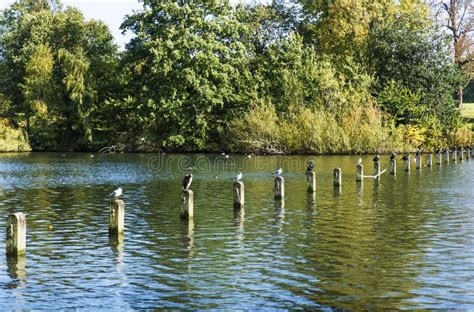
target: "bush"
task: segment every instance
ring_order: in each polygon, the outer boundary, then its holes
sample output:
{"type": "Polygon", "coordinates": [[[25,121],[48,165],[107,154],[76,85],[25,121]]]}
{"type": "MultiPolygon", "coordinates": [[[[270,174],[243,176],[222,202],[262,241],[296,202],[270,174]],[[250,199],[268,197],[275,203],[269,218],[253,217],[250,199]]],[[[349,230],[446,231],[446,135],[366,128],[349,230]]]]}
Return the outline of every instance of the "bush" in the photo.
{"type": "Polygon", "coordinates": [[[30,145],[28,143],[26,137],[24,133],[21,129],[17,129],[13,128],[7,120],[2,118],[0,121],[0,152],[22,152],[31,151],[30,145]]]}

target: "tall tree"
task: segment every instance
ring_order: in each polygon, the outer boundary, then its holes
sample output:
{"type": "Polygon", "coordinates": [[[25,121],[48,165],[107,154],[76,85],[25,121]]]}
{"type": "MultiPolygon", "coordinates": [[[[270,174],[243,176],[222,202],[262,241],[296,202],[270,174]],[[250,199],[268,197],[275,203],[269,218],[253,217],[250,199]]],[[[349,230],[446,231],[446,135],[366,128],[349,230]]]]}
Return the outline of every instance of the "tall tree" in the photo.
{"type": "Polygon", "coordinates": [[[0,23],[5,31],[0,36],[0,91],[11,101],[13,117],[20,123],[27,122],[29,136],[34,148],[41,149],[87,147],[92,143],[93,138],[90,114],[96,109],[97,105],[110,96],[113,90],[115,74],[111,74],[117,66],[117,48],[113,42],[113,37],[105,24],[97,21],[85,21],[83,15],[77,9],[69,8],[63,11],[59,1],[33,0],[25,0],[16,2],[1,14],[0,23]]]}
{"type": "Polygon", "coordinates": [[[244,107],[247,102],[251,83],[248,71],[249,51],[244,43],[240,39],[242,34],[247,32],[243,24],[238,21],[228,1],[179,1],[155,1],[145,0],[143,10],[127,18],[122,27],[135,33],[136,37],[128,44],[126,58],[131,69],[132,79],[135,83],[132,93],[136,100],[136,106],[154,126],[154,134],[165,147],[188,149],[203,149],[217,139],[219,130],[224,128],[228,119],[235,111],[244,107]]]}
{"type": "MultiPolygon", "coordinates": [[[[451,35],[454,60],[457,66],[468,74],[472,78],[474,75],[474,4],[472,0],[435,0],[430,2],[435,11],[435,16],[448,30],[451,35]]],[[[463,89],[467,83],[460,86],[457,92],[458,107],[462,107],[463,99],[463,89]]]]}

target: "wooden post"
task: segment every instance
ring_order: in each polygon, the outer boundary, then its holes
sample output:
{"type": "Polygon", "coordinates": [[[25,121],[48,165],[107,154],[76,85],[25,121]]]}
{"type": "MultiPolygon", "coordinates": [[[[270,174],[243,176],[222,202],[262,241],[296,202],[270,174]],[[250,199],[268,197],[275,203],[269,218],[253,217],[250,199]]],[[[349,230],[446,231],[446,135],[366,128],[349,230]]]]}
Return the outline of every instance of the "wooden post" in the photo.
{"type": "Polygon", "coordinates": [[[436,163],[437,165],[441,165],[442,161],[442,158],[441,151],[438,151],[436,154],[436,163]]]}
{"type": "Polygon", "coordinates": [[[471,159],[471,151],[468,147],[466,150],[466,159],[469,160],[471,159]]]}
{"type": "Polygon", "coordinates": [[[274,193],[275,199],[280,199],[284,198],[285,194],[284,179],[282,176],[276,176],[274,182],[274,193]]]}
{"type": "Polygon", "coordinates": [[[314,171],[311,171],[307,173],[308,185],[308,192],[315,192],[316,190],[316,175],[314,171]]]}
{"type": "Polygon", "coordinates": [[[446,163],[449,163],[449,150],[446,150],[444,154],[444,159],[446,163]]]}
{"type": "Polygon", "coordinates": [[[7,230],[6,247],[6,251],[7,255],[12,256],[16,256],[21,255],[26,253],[26,217],[24,213],[19,212],[8,215],[6,226],[7,225],[6,232],[7,230]]]}
{"type": "Polygon", "coordinates": [[[125,210],[125,205],[123,200],[119,199],[113,199],[109,205],[109,235],[115,235],[113,236],[119,235],[124,233],[125,210]]]}
{"type": "Polygon", "coordinates": [[[427,160],[427,167],[432,167],[432,156],[431,154],[427,154],[426,158],[427,160]]]}
{"type": "Polygon", "coordinates": [[[361,164],[357,164],[356,167],[356,181],[362,181],[363,179],[363,173],[364,175],[363,169],[363,165],[361,164]]]}
{"type": "Polygon", "coordinates": [[[342,172],[341,168],[335,168],[333,172],[333,183],[335,187],[341,186],[342,184],[342,172]]]}
{"type": "Polygon", "coordinates": [[[405,161],[405,172],[410,172],[410,156],[407,156],[407,159],[405,161]]]}
{"type": "Polygon", "coordinates": [[[380,162],[378,161],[374,161],[374,175],[379,175],[380,173],[380,162]]]}
{"type": "Polygon", "coordinates": [[[419,154],[415,156],[415,159],[416,169],[420,170],[422,165],[421,154],[419,154]]]}
{"type": "Polygon", "coordinates": [[[390,174],[395,175],[396,175],[396,161],[393,157],[393,159],[390,159],[390,174]]]}
{"type": "Polygon", "coordinates": [[[245,196],[244,183],[240,181],[236,181],[233,185],[233,203],[234,209],[240,209],[243,207],[245,199],[245,196]]]}
{"type": "Polygon", "coordinates": [[[182,203],[181,207],[181,211],[180,215],[182,219],[189,219],[193,218],[193,210],[194,206],[193,191],[191,190],[183,190],[181,194],[182,203]]]}
{"type": "Polygon", "coordinates": [[[459,150],[459,160],[462,161],[463,161],[464,155],[464,149],[461,147],[459,150]]]}
{"type": "Polygon", "coordinates": [[[452,151],[452,160],[455,164],[457,161],[457,150],[454,148],[452,151]]]}

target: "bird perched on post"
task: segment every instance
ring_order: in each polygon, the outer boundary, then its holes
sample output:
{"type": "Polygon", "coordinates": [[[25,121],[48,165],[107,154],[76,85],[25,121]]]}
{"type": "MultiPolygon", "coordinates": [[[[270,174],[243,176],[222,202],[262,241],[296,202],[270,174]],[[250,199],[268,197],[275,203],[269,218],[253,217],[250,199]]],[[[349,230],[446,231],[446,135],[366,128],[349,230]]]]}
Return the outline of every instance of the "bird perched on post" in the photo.
{"type": "Polygon", "coordinates": [[[407,160],[409,159],[409,155],[408,152],[405,152],[405,153],[402,158],[402,160],[406,161],[407,160]]]}
{"type": "Polygon", "coordinates": [[[190,187],[192,182],[193,177],[194,176],[190,173],[183,178],[182,185],[182,190],[184,191],[189,190],[190,187]]]}
{"type": "Polygon", "coordinates": [[[377,153],[373,159],[374,162],[376,162],[380,160],[380,156],[378,151],[377,153]]]}
{"type": "Polygon", "coordinates": [[[393,160],[395,159],[396,155],[396,153],[392,151],[391,154],[390,159],[393,160]]]}
{"type": "Polygon", "coordinates": [[[362,165],[362,160],[360,157],[357,162],[357,165],[362,165]]]}
{"type": "Polygon", "coordinates": [[[119,187],[119,188],[115,190],[111,193],[110,192],[109,197],[113,197],[113,198],[117,199],[121,196],[123,192],[122,188],[119,187]]]}
{"type": "Polygon", "coordinates": [[[416,156],[420,156],[421,155],[421,151],[419,148],[416,152],[416,156]]]}
{"type": "Polygon", "coordinates": [[[282,174],[282,168],[280,168],[276,170],[275,175],[277,177],[281,176],[282,174]]]}
{"type": "Polygon", "coordinates": [[[240,181],[241,180],[243,176],[241,172],[239,172],[234,178],[235,181],[240,181]]]}

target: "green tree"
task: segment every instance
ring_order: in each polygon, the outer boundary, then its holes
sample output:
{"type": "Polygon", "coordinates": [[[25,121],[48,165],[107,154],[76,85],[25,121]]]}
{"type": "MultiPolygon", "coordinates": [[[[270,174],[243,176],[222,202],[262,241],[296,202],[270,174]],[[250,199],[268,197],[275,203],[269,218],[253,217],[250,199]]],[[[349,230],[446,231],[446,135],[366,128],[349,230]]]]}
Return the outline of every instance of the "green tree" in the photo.
{"type": "Polygon", "coordinates": [[[128,44],[126,58],[133,80],[132,95],[136,101],[137,109],[145,115],[147,121],[153,123],[153,132],[157,135],[156,139],[166,147],[189,149],[205,149],[222,132],[228,120],[239,110],[244,109],[251,92],[251,77],[248,70],[249,58],[248,47],[238,38],[248,30],[237,19],[232,8],[227,1],[194,2],[154,1],[144,1],[144,10],[128,17],[122,26],[126,30],[133,31],[137,36],[128,44]]]}
{"type": "Polygon", "coordinates": [[[93,143],[93,122],[91,115],[100,103],[104,102],[114,91],[118,59],[116,46],[112,43],[112,36],[106,25],[97,21],[85,21],[83,16],[78,10],[71,8],[63,11],[59,1],[18,1],[2,13],[0,23],[5,30],[0,37],[0,70],[2,82],[0,90],[12,103],[11,115],[19,124],[26,123],[29,137],[35,149],[72,148],[84,148],[93,143]]]}
{"type": "MultiPolygon", "coordinates": [[[[424,116],[434,115],[447,126],[452,126],[456,124],[459,116],[454,99],[454,95],[459,84],[464,78],[454,63],[451,55],[448,51],[449,46],[445,37],[439,36],[436,30],[413,29],[409,21],[400,18],[391,23],[376,25],[371,35],[371,44],[370,65],[378,83],[374,92],[381,92],[385,96],[381,102],[386,110],[393,111],[395,105],[401,110],[405,110],[405,104],[401,105],[395,104],[405,95],[418,94],[418,96],[408,96],[412,105],[412,101],[417,99],[418,112],[423,112],[424,116]],[[396,92],[398,99],[391,103],[387,102],[387,92],[393,89],[393,81],[397,87],[396,92]]],[[[404,124],[409,119],[413,122],[413,116],[405,115],[404,124]]],[[[419,115],[418,122],[423,118],[419,115]]]]}

